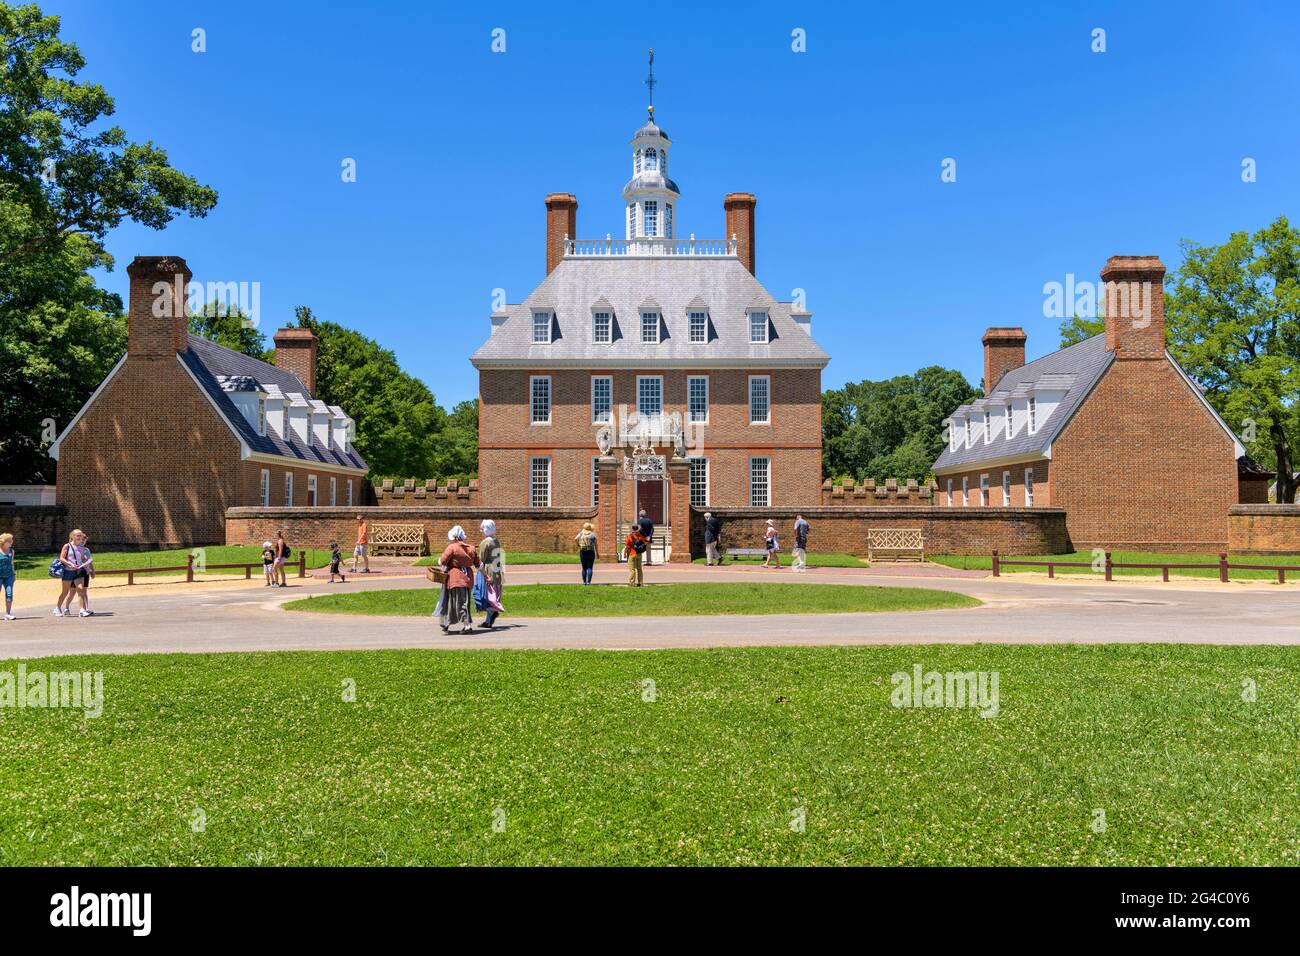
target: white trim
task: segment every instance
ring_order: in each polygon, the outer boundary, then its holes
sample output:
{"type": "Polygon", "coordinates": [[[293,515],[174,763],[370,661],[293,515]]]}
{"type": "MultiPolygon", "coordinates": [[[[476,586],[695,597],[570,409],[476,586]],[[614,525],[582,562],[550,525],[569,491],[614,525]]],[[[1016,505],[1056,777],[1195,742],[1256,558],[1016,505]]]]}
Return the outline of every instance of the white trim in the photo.
{"type": "Polygon", "coordinates": [[[1024,507],[1034,507],[1034,492],[1033,488],[1035,480],[1033,467],[1024,469],[1023,478],[1023,485],[1025,501],[1024,507]]]}
{"type": "Polygon", "coordinates": [[[774,499],[773,490],[773,478],[772,455],[748,455],[748,493],[749,507],[771,507],[774,499]],[[754,485],[753,478],[754,474],[753,465],[756,460],[762,460],[766,462],[766,492],[767,502],[763,505],[754,505],[754,485]]]}
{"type": "Polygon", "coordinates": [[[553,468],[551,456],[543,455],[529,455],[528,460],[528,498],[527,507],[532,508],[539,508],[550,507],[553,500],[553,468]],[[534,495],[534,463],[540,461],[546,462],[546,504],[538,505],[533,503],[534,495]]]}
{"type": "Polygon", "coordinates": [[[534,375],[529,377],[529,389],[528,396],[529,400],[530,426],[548,426],[552,424],[553,418],[554,394],[552,377],[548,375],[534,375]],[[547,416],[545,420],[537,420],[534,416],[534,383],[544,379],[547,383],[547,416]]]}
{"type": "Polygon", "coordinates": [[[1002,475],[1003,506],[1006,507],[1010,506],[1011,500],[1011,470],[1003,470],[1002,475]]]}
{"type": "Polygon", "coordinates": [[[312,508],[320,505],[318,476],[312,472],[307,475],[307,500],[312,508]]]}
{"type": "Polygon", "coordinates": [[[108,374],[64,429],[62,433],[58,435],[49,447],[47,454],[55,461],[59,461],[61,442],[72,430],[98,398],[103,391],[115,377],[128,359],[129,354],[125,352],[108,374]]]}
{"type": "Polygon", "coordinates": [[[259,488],[259,496],[261,500],[261,507],[266,508],[270,507],[270,470],[266,468],[260,469],[259,488]]]}
{"type": "Polygon", "coordinates": [[[709,374],[689,374],[687,378],[687,424],[708,424],[709,420],[711,382],[709,374]],[[698,420],[691,418],[691,384],[692,380],[704,380],[704,417],[698,420]]]}
{"type": "Polygon", "coordinates": [[[772,385],[772,375],[749,375],[747,381],[747,416],[749,425],[765,425],[770,426],[772,422],[772,408],[773,404],[772,385]],[[766,397],[767,411],[766,420],[754,420],[753,383],[758,380],[766,380],[766,397]]]}
{"type": "Polygon", "coordinates": [[[665,404],[665,387],[663,375],[638,375],[636,378],[636,384],[635,407],[638,418],[645,414],[652,414],[663,415],[665,404]],[[648,413],[643,413],[640,406],[641,392],[641,381],[656,380],[659,384],[659,408],[658,412],[648,413]]]}
{"type": "MultiPolygon", "coordinates": [[[[752,368],[758,363],[752,358],[738,357],[717,359],[684,357],[667,359],[651,357],[641,358],[626,358],[620,357],[610,361],[601,360],[608,367],[622,370],[639,368],[672,370],[677,369],[741,369],[752,368]]],[[[591,357],[571,358],[558,358],[548,357],[541,361],[534,358],[502,359],[471,359],[471,363],[475,369],[512,368],[523,368],[544,370],[570,368],[591,368],[592,362],[591,357]]],[[[798,359],[782,358],[772,358],[764,356],[761,363],[762,367],[774,369],[797,368],[812,368],[823,369],[829,364],[829,358],[798,359]]]]}
{"type": "Polygon", "coordinates": [[[550,344],[553,339],[554,313],[547,309],[537,309],[532,311],[532,324],[530,330],[530,344],[550,344]],[[537,330],[537,319],[541,316],[545,316],[547,320],[546,325],[546,337],[543,341],[536,338],[537,330]]]}
{"type": "Polygon", "coordinates": [[[318,471],[331,471],[341,474],[362,477],[368,474],[368,470],[351,466],[339,465],[294,457],[270,453],[250,451],[242,460],[258,463],[274,464],[283,466],[287,464],[300,468],[310,467],[318,471]]]}
{"type": "Polygon", "coordinates": [[[980,474],[979,483],[979,497],[980,507],[989,507],[990,479],[990,474],[986,472],[980,474]]]}
{"type": "Polygon", "coordinates": [[[590,379],[590,405],[592,420],[591,425],[597,425],[612,424],[614,419],[613,402],[613,376],[608,374],[591,374],[590,379]],[[595,386],[597,380],[608,380],[610,385],[609,392],[609,417],[603,421],[596,419],[595,414],[596,405],[595,386]]]}
{"type": "Polygon", "coordinates": [[[337,507],[337,476],[331,475],[329,476],[330,496],[330,507],[337,507]]]}
{"type": "Polygon", "coordinates": [[[1038,461],[1051,458],[1051,445],[1045,448],[1032,450],[1018,454],[983,459],[976,461],[962,463],[934,469],[935,476],[953,475],[971,471],[975,469],[988,468],[993,469],[1005,466],[1038,461]]]}

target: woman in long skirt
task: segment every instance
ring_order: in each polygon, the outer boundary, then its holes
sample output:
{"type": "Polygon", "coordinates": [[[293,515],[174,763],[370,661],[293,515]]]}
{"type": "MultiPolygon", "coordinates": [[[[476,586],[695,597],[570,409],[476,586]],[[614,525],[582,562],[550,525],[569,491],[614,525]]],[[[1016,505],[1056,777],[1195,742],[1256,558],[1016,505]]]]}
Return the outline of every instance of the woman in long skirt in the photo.
{"type": "Polygon", "coordinates": [[[479,556],[474,548],[465,543],[466,536],[462,526],[456,525],[448,533],[449,544],[440,557],[439,565],[449,573],[440,602],[440,624],[446,634],[453,625],[460,624],[462,634],[473,628],[471,593],[474,570],[480,563],[479,556]]]}
{"type": "Polygon", "coordinates": [[[486,628],[492,628],[497,617],[503,612],[502,597],[504,582],[504,553],[496,537],[496,528],[494,520],[486,519],[481,523],[480,530],[484,536],[479,547],[479,553],[482,563],[480,573],[486,581],[486,591],[483,609],[486,613],[485,624],[486,628]]]}

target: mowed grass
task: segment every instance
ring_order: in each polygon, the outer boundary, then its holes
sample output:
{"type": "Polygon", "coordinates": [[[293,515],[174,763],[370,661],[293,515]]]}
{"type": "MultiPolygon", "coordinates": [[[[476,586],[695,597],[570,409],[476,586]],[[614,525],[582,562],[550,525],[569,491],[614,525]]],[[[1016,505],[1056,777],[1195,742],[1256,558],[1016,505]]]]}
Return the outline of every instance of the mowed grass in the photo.
{"type": "MultiPolygon", "coordinates": [[[[1112,561],[1123,563],[1180,563],[1213,565],[1202,569],[1171,569],[1170,577],[1201,577],[1218,578],[1218,554],[1184,554],[1112,551],[1112,561]]],[[[1230,568],[1234,564],[1277,565],[1300,568],[1300,556],[1229,555],[1230,579],[1277,579],[1276,571],[1240,570],[1230,568]]],[[[1023,555],[1007,556],[1006,560],[1087,562],[1089,567],[1057,567],[1055,574],[1092,574],[1102,578],[1103,571],[1094,571],[1091,566],[1097,556],[1091,551],[1051,555],[1023,555]]],[[[929,560],[954,568],[991,570],[991,554],[980,555],[932,555],[929,560]]],[[[1161,569],[1137,569],[1115,568],[1112,573],[1116,576],[1161,576],[1161,569]]],[[[1002,574],[1021,572],[1047,573],[1046,567],[1024,567],[1002,564],[1002,574]]],[[[1300,578],[1300,569],[1295,575],[1300,578]]]]}
{"type": "MultiPolygon", "coordinates": [[[[841,553],[827,553],[811,551],[807,554],[807,567],[858,568],[870,566],[866,559],[851,554],[841,553]]],[[[724,553],[724,567],[734,564],[762,566],[764,557],[752,556],[732,557],[724,553]]],[[[789,551],[780,552],[781,567],[788,567],[792,564],[793,558],[789,551]]],[[[693,564],[705,564],[706,557],[693,558],[693,564]]]]}
{"type": "MultiPolygon", "coordinates": [[[[194,550],[202,551],[204,561],[210,565],[229,563],[256,563],[253,574],[261,574],[261,545],[238,545],[206,546],[196,549],[177,549],[142,551],[96,551],[92,540],[90,545],[96,571],[158,567],[180,567],[182,571],[158,572],[168,574],[184,573],[187,557],[194,550]]],[[[31,552],[22,550],[22,542],[16,542],[16,578],[27,580],[48,578],[48,567],[59,552],[31,552]]],[[[308,548],[307,553],[307,568],[312,569],[328,566],[330,554],[329,550],[308,548]]],[[[243,570],[207,570],[208,575],[243,575],[243,570]]],[[[291,542],[290,574],[297,563],[300,552],[291,542]]],[[[119,576],[115,575],[105,579],[105,583],[110,583],[119,576]]],[[[345,550],[344,557],[350,561],[350,550],[345,550]]]]}
{"type": "MultiPolygon", "coordinates": [[[[579,567],[579,559],[576,551],[571,553],[551,552],[519,552],[507,551],[505,555],[505,563],[507,567],[512,565],[569,564],[579,567]]],[[[421,567],[428,567],[437,564],[441,552],[437,555],[430,555],[420,559],[416,564],[421,567]]]]}
{"type": "MultiPolygon", "coordinates": [[[[920,610],[942,608],[967,608],[980,605],[979,600],[959,593],[929,589],[842,585],[808,585],[788,583],[733,583],[652,584],[638,589],[619,585],[558,585],[542,584],[507,586],[503,598],[507,617],[592,617],[596,616],[725,614],[739,615],[831,613],[920,610]]],[[[430,616],[439,592],[431,587],[423,589],[372,590],[305,598],[284,604],[289,611],[396,616],[430,616]]]]}
{"type": "Polygon", "coordinates": [[[1295,648],[1191,645],[1026,646],[971,645],[629,652],[423,651],[103,656],[25,661],[26,668],[104,672],[104,715],[94,720],[77,711],[0,708],[0,865],[660,864],[905,865],[1294,865],[1300,830],[1297,796],[1300,665],[1295,648]],[[891,707],[892,675],[916,664],[928,671],[997,671],[999,714],[984,719],[977,709],[891,707]],[[1257,700],[1242,700],[1246,679],[1256,682],[1257,700]]]}

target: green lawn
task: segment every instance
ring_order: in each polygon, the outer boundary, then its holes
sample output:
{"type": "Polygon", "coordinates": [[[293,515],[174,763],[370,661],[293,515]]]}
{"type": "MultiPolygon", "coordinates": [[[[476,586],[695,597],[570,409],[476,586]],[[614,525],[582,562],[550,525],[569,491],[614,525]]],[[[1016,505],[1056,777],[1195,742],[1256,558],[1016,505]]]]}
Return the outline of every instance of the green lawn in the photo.
{"type": "MultiPolygon", "coordinates": [[[[95,568],[100,571],[119,569],[164,566],[184,566],[191,549],[179,549],[129,552],[95,551],[92,545],[95,568]]],[[[261,562],[261,546],[236,546],[207,546],[201,549],[207,564],[261,562]]],[[[16,542],[16,578],[28,580],[48,577],[48,566],[58,553],[28,552],[21,550],[21,542],[16,542]]],[[[307,568],[320,568],[329,564],[329,551],[320,549],[307,549],[307,568]]],[[[243,575],[243,571],[208,571],[209,575],[235,574],[243,575]]],[[[291,564],[296,564],[300,551],[294,548],[291,564]]],[[[104,578],[105,584],[114,581],[118,576],[104,578]]],[[[259,568],[254,570],[254,574],[262,573],[259,568]]]]}
{"type": "MultiPolygon", "coordinates": [[[[867,611],[896,611],[977,607],[980,601],[959,593],[929,589],[842,585],[809,585],[790,583],[732,583],[652,584],[639,589],[618,585],[533,585],[507,586],[503,600],[508,617],[580,617],[634,615],[685,615],[708,614],[752,615],[794,613],[833,613],[867,611]]],[[[400,616],[430,616],[437,599],[437,590],[431,587],[423,589],[372,590],[305,598],[284,604],[291,611],[400,616]]]]}
{"type": "MultiPolygon", "coordinates": [[[[1201,577],[1218,578],[1218,554],[1182,554],[1112,551],[1112,562],[1155,563],[1159,562],[1178,563],[1210,564],[1214,566],[1206,569],[1171,569],[1170,577],[1201,577]]],[[[955,568],[991,570],[991,554],[980,555],[932,555],[929,560],[955,568]]],[[[1300,556],[1266,556],[1229,555],[1229,563],[1279,565],[1300,567],[1300,556]]],[[[1051,560],[1094,562],[1093,551],[1051,555],[1025,555],[1007,556],[1008,560],[1046,561],[1051,560]]],[[[1276,571],[1230,570],[1230,579],[1276,579],[1276,571]]],[[[1113,575],[1160,576],[1160,569],[1134,569],[1114,568],[1113,575]]],[[[1028,567],[1003,565],[1001,573],[1028,572],[1046,573],[1046,567],[1028,567]]],[[[1081,568],[1056,568],[1055,573],[1095,574],[1101,578],[1104,572],[1094,571],[1090,566],[1081,568]]]]}
{"type": "MultiPolygon", "coordinates": [[[[843,553],[827,553],[811,551],[807,554],[807,567],[858,568],[870,566],[865,558],[843,553]]],[[[724,555],[724,566],[735,564],[742,565],[762,565],[764,559],[760,557],[751,557],[745,556],[734,558],[724,555]]],[[[790,552],[781,552],[780,557],[782,567],[787,567],[793,562],[790,552]]],[[[704,564],[706,560],[705,556],[693,559],[693,564],[704,564]]]]}
{"type": "Polygon", "coordinates": [[[90,720],[79,711],[0,707],[0,865],[668,864],[1141,865],[1293,865],[1300,840],[1295,729],[1300,723],[1300,660],[1294,647],[974,645],[629,652],[408,651],[102,656],[25,661],[26,668],[104,672],[104,715],[90,720]],[[975,709],[893,708],[891,674],[925,670],[999,672],[999,714],[986,720],[975,709]],[[1242,681],[1258,685],[1257,701],[1242,701],[1242,681]],[[352,681],[356,702],[342,699],[352,681]]]}
{"type": "MultiPolygon", "coordinates": [[[[570,553],[558,552],[521,552],[507,551],[505,555],[505,563],[507,567],[513,565],[552,564],[573,564],[576,568],[579,564],[577,551],[570,553]]],[[[439,555],[432,555],[422,558],[417,562],[417,566],[426,567],[431,566],[437,563],[439,555]]]]}

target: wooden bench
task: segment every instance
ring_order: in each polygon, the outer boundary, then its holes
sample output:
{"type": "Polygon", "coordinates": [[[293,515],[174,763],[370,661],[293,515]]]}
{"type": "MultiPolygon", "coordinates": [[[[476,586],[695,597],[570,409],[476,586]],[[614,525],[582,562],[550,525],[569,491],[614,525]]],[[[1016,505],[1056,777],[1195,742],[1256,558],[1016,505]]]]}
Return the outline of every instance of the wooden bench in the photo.
{"type": "Polygon", "coordinates": [[[868,529],[868,561],[873,562],[879,559],[892,559],[896,560],[913,559],[924,562],[924,538],[922,529],[906,529],[891,528],[887,529],[868,529]]]}
{"type": "Polygon", "coordinates": [[[420,556],[425,555],[425,526],[421,524],[375,524],[370,526],[370,545],[372,553],[376,556],[386,554],[420,556]]]}

